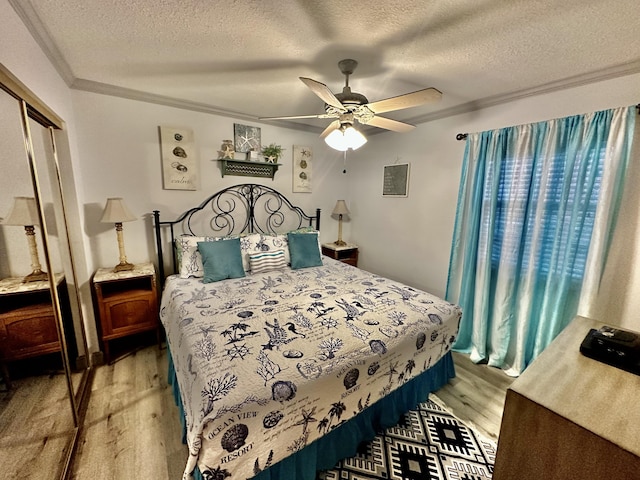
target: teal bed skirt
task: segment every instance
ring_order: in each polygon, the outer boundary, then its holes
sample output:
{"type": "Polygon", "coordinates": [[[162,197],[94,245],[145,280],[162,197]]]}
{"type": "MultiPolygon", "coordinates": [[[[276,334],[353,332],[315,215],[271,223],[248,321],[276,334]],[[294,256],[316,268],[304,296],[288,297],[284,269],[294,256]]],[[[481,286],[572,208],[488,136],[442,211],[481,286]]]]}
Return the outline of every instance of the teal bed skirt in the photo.
{"type": "MultiPolygon", "coordinates": [[[[397,424],[401,416],[406,412],[413,409],[420,403],[425,401],[430,393],[440,388],[456,375],[451,352],[448,352],[445,356],[429,369],[361,412],[361,413],[339,427],[313,442],[297,453],[286,458],[255,476],[255,480],[315,480],[317,471],[333,468],[339,460],[355,455],[358,446],[361,442],[373,439],[379,431],[397,424]]],[[[168,382],[172,386],[175,401],[180,411],[180,417],[183,429],[183,443],[186,443],[186,424],[179,389],[170,352],[168,353],[168,382]]],[[[204,480],[197,468],[194,474],[194,480],[204,480]]]]}

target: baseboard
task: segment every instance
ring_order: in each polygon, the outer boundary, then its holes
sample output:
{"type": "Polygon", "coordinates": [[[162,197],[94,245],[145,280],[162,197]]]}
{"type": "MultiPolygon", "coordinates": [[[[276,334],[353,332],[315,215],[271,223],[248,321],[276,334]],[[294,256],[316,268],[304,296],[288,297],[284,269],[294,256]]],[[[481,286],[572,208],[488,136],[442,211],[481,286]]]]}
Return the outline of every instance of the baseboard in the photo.
{"type": "Polygon", "coordinates": [[[92,366],[97,366],[106,364],[105,363],[104,356],[103,352],[99,351],[97,352],[93,352],[91,355],[91,362],[92,366]]]}

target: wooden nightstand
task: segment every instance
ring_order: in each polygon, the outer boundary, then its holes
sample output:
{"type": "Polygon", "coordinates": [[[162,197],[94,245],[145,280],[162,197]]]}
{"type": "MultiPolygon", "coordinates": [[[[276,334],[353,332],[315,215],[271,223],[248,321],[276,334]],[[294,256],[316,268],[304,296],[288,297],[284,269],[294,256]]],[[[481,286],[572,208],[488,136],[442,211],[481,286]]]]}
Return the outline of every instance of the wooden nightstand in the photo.
{"type": "Polygon", "coordinates": [[[358,246],[353,244],[348,244],[344,246],[339,246],[334,243],[326,243],[322,245],[322,254],[332,258],[351,265],[357,268],[358,254],[358,246]]]}
{"type": "Polygon", "coordinates": [[[161,339],[158,312],[158,302],[157,281],[155,268],[152,263],[135,264],[133,270],[128,271],[114,272],[112,268],[97,269],[92,281],[97,316],[100,324],[101,337],[106,363],[110,362],[109,342],[115,339],[151,330],[156,330],[159,344],[161,339]]]}
{"type": "MultiPolygon", "coordinates": [[[[49,280],[23,283],[21,278],[13,278],[0,279],[0,368],[8,386],[10,386],[9,374],[5,362],[23,359],[62,351],[52,301],[49,280]]],[[[55,277],[58,290],[62,316],[68,315],[69,310],[64,277],[63,273],[57,273],[55,277]]]]}

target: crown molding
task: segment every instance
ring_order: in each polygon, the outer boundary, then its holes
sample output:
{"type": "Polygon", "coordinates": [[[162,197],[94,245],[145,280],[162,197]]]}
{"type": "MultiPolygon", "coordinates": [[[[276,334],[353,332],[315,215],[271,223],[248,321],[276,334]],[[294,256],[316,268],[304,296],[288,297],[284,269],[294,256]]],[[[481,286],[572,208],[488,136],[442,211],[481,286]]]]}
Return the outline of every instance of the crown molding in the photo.
{"type": "Polygon", "coordinates": [[[583,74],[573,76],[527,89],[519,90],[510,93],[488,97],[478,100],[454,106],[450,108],[404,120],[408,123],[419,124],[461,114],[467,113],[511,102],[517,100],[586,85],[629,75],[640,73],[640,60],[634,61],[583,74]]]}
{"type": "Polygon", "coordinates": [[[190,101],[117,86],[84,79],[76,79],[71,83],[70,88],[77,90],[117,97],[176,108],[226,117],[228,117],[240,120],[259,122],[265,124],[316,133],[320,133],[323,128],[293,122],[281,121],[269,121],[259,120],[257,116],[235,111],[227,110],[203,103],[190,101]]]}
{"type": "Polygon", "coordinates": [[[63,80],[69,87],[75,79],[72,69],[66,61],[33,7],[29,0],[7,0],[12,7],[36,42],[40,47],[63,80]]]}

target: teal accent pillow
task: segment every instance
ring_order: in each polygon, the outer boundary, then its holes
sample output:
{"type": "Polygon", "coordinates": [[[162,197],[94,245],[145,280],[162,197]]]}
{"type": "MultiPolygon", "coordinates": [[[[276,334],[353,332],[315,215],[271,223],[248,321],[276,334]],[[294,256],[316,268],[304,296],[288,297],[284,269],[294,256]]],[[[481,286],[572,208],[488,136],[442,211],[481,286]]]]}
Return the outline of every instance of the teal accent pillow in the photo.
{"type": "Polygon", "coordinates": [[[238,278],[245,277],[245,272],[243,266],[239,238],[232,239],[206,242],[197,242],[197,248],[201,255],[204,269],[203,283],[209,283],[231,278],[238,278]]]}
{"type": "Polygon", "coordinates": [[[289,232],[287,236],[292,269],[298,269],[322,265],[317,233],[297,233],[289,232]]]}

